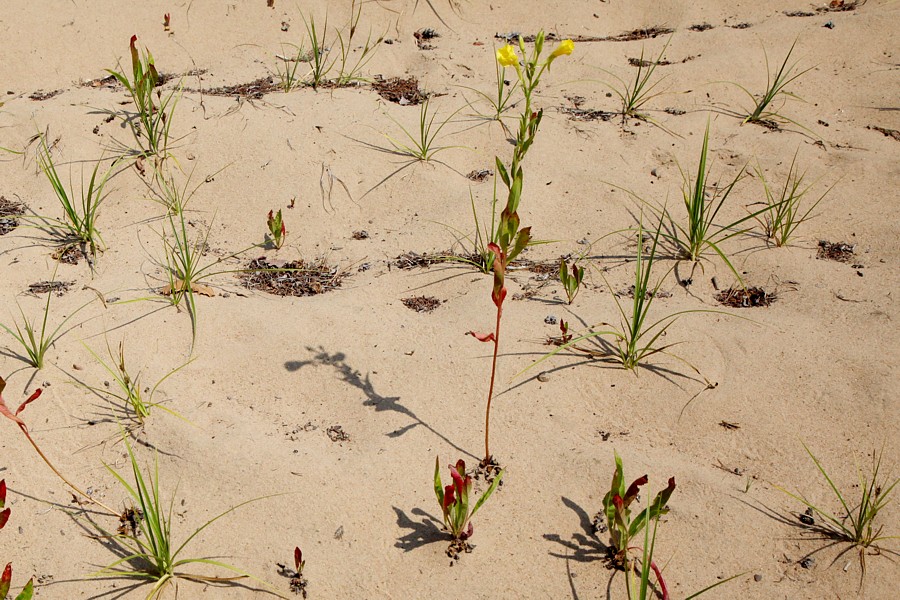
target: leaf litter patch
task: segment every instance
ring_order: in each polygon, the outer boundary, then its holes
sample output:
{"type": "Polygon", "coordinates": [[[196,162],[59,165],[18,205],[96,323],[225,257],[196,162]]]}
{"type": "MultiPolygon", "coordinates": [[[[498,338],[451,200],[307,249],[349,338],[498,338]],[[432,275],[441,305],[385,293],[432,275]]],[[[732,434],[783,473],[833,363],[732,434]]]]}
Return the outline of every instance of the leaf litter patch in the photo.
{"type": "Polygon", "coordinates": [[[412,77],[405,79],[397,77],[386,79],[376,77],[375,81],[372,84],[373,89],[383,98],[388,101],[403,105],[417,105],[428,98],[427,94],[418,88],[418,78],[412,77]]]}
{"type": "Polygon", "coordinates": [[[842,242],[831,242],[824,240],[820,240],[818,244],[817,259],[831,260],[839,262],[850,262],[855,254],[855,244],[849,244],[842,242]]]}
{"type": "Polygon", "coordinates": [[[346,272],[335,266],[327,264],[324,259],[309,262],[302,260],[288,262],[276,260],[270,262],[264,256],[252,260],[244,272],[239,275],[244,287],[277,295],[301,297],[321,294],[339,288],[346,272]]]}
{"type": "Polygon", "coordinates": [[[21,216],[27,207],[21,203],[8,200],[4,197],[0,195],[0,235],[5,235],[9,233],[19,225],[18,221],[16,217],[21,216]]]}
{"type": "Polygon", "coordinates": [[[767,307],[771,305],[776,299],[776,294],[767,292],[762,287],[735,288],[731,287],[718,293],[715,297],[717,301],[726,306],[734,308],[767,307]]]}
{"type": "Polygon", "coordinates": [[[30,284],[28,288],[29,293],[33,294],[56,293],[57,297],[62,297],[67,292],[73,284],[73,282],[59,281],[51,280],[53,281],[42,281],[30,284]]]}
{"type": "Polygon", "coordinates": [[[404,298],[402,300],[403,305],[412,310],[419,313],[429,313],[439,307],[442,302],[441,300],[435,297],[423,296],[417,296],[404,298]]]}

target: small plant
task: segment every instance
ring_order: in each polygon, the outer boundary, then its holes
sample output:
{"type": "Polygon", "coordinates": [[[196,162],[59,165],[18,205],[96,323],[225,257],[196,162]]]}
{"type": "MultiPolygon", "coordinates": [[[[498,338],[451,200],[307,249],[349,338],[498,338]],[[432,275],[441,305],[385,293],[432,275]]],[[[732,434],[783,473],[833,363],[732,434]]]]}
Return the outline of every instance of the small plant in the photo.
{"type": "Polygon", "coordinates": [[[41,458],[48,466],[66,485],[80,496],[86,499],[90,502],[102,507],[108,511],[111,515],[115,515],[116,511],[108,507],[100,501],[93,498],[69,481],[50,461],[31,436],[26,424],[19,415],[23,412],[28,405],[39,398],[42,393],[42,388],[39,388],[28,397],[17,409],[14,414],[7,406],[2,394],[6,386],[6,381],[0,376],[0,414],[15,423],[41,458]]]}
{"type": "MultiPolygon", "coordinates": [[[[549,69],[553,61],[560,56],[572,54],[574,43],[570,40],[563,40],[545,60],[540,61],[545,37],[543,32],[538,32],[531,57],[527,55],[523,39],[519,38],[519,50],[525,59],[524,66],[520,65],[519,56],[514,47],[509,44],[496,51],[497,62],[502,66],[515,68],[525,99],[524,111],[520,118],[511,162],[508,168],[499,158],[495,156],[496,176],[500,177],[507,190],[507,199],[487,249],[492,258],[493,283],[491,299],[496,308],[495,330],[490,334],[468,332],[480,341],[493,343],[492,367],[485,414],[485,455],[479,466],[487,472],[496,472],[497,466],[491,454],[489,444],[490,412],[496,375],[503,302],[506,298],[505,273],[510,263],[524,250],[531,240],[531,227],[520,228],[520,218],[517,211],[521,200],[524,182],[524,175],[521,163],[533,143],[543,115],[543,110],[532,111],[532,96],[545,70],[549,69]]],[[[495,179],[494,207],[498,204],[495,179]]]]}
{"type": "Polygon", "coordinates": [[[775,119],[794,122],[780,114],[777,110],[771,110],[770,107],[774,100],[781,96],[797,98],[793,93],[785,91],[785,87],[812,69],[812,67],[797,72],[798,61],[788,66],[791,55],[798,41],[795,40],[788,52],[782,64],[776,72],[770,73],[767,53],[764,51],[767,75],[767,82],[765,91],[760,95],[756,96],[742,86],[737,86],[749,96],[754,104],[754,108],[750,110],[742,123],[761,123],[775,119]]]}
{"type": "Polygon", "coordinates": [[[454,465],[449,466],[453,482],[445,487],[442,482],[440,475],[440,460],[438,457],[435,464],[434,483],[435,494],[442,510],[444,523],[446,528],[452,536],[452,540],[447,552],[452,558],[458,558],[459,553],[471,551],[467,540],[471,538],[474,530],[471,520],[480,508],[494,492],[502,480],[503,470],[496,476],[488,488],[470,509],[470,497],[473,485],[471,477],[466,474],[465,462],[461,459],[454,465]]]}
{"type": "Polygon", "coordinates": [[[322,34],[320,39],[317,31],[314,17],[310,16],[308,22],[304,17],[304,21],[311,47],[309,54],[307,55],[310,68],[307,82],[315,91],[321,86],[328,81],[328,76],[335,64],[334,60],[328,61],[328,45],[326,42],[326,37],[328,24],[326,15],[324,27],[322,29],[322,34]]]}
{"type": "MultiPolygon", "coordinates": [[[[301,62],[304,62],[306,58],[302,47],[291,44],[287,44],[296,51],[293,55],[276,55],[276,73],[278,77],[282,91],[288,93],[302,83],[301,77],[297,75],[297,71],[301,62]]],[[[284,51],[284,45],[281,50],[284,51]]]]}
{"type": "Polygon", "coordinates": [[[660,570],[652,560],[652,553],[656,535],[656,527],[659,517],[667,513],[668,509],[666,505],[676,486],[674,477],[669,479],[667,487],[660,491],[649,505],[632,518],[631,504],[637,499],[641,486],[648,484],[647,474],[635,480],[626,489],[621,458],[615,453],[616,465],[610,489],[603,498],[603,510],[611,538],[614,563],[626,571],[626,582],[629,598],[633,598],[635,585],[632,573],[637,572],[641,578],[641,598],[645,597],[648,583],[649,566],[655,574],[663,598],[668,598],[668,592],[660,570]],[[633,559],[630,555],[635,548],[634,542],[638,534],[647,527],[652,520],[654,524],[653,539],[648,548],[646,531],[642,560],[633,559]]]}
{"type": "Polygon", "coordinates": [[[585,269],[573,262],[571,268],[571,274],[569,268],[566,263],[565,259],[560,259],[559,277],[567,296],[568,304],[571,305],[577,295],[585,273],[585,269]]]}
{"type": "Polygon", "coordinates": [[[136,46],[137,36],[133,35],[130,40],[130,51],[132,66],[132,78],[127,78],[119,64],[120,71],[107,70],[127,91],[131,97],[137,112],[136,119],[126,119],[142,151],[142,156],[154,156],[158,163],[167,157],[169,137],[175,109],[180,97],[180,85],[165,95],[156,87],[160,84],[160,77],[152,54],[146,49],[141,56],[136,46]]]}
{"type": "Polygon", "coordinates": [[[645,104],[662,93],[653,91],[665,78],[661,78],[651,83],[652,78],[657,67],[660,64],[672,38],[666,43],[655,60],[645,61],[643,47],[637,65],[637,69],[634,80],[630,82],[611,73],[606,72],[618,81],[618,86],[608,85],[612,92],[618,96],[621,102],[621,113],[623,120],[628,117],[644,120],[651,120],[642,110],[645,104]]]}
{"type": "Polygon", "coordinates": [[[354,37],[357,31],[362,11],[362,3],[357,0],[351,1],[349,29],[345,39],[344,35],[339,29],[336,33],[340,50],[340,55],[338,59],[338,75],[334,84],[340,87],[349,85],[355,82],[364,81],[361,73],[366,64],[371,60],[384,38],[383,35],[373,40],[371,29],[359,54],[354,62],[351,57],[354,37]]]}
{"type": "Polygon", "coordinates": [[[38,163],[50,183],[64,211],[64,219],[57,221],[42,220],[49,223],[56,229],[61,231],[63,242],[67,245],[80,244],[83,251],[89,250],[91,256],[95,258],[98,249],[102,251],[104,244],[97,228],[97,221],[100,206],[104,199],[104,188],[112,172],[115,162],[98,178],[100,160],[95,165],[87,189],[82,186],[80,207],[74,200],[74,190],[67,191],[56,170],[49,147],[43,134],[39,134],[38,163]]]}
{"type": "Polygon", "coordinates": [[[290,585],[290,590],[296,594],[302,594],[303,598],[307,598],[307,592],[306,588],[308,583],[303,574],[303,570],[305,566],[301,549],[297,546],[294,550],[294,565],[295,569],[293,574],[291,574],[290,585]]]}
{"type": "Polygon", "coordinates": [[[276,249],[280,249],[283,246],[286,234],[286,229],[282,217],[282,211],[279,209],[277,213],[273,213],[273,209],[269,211],[267,219],[267,225],[269,232],[271,242],[276,249]]]}
{"type": "Polygon", "coordinates": [[[183,550],[195,537],[217,520],[260,498],[245,501],[210,519],[188,536],[184,542],[176,547],[171,535],[172,515],[175,503],[174,496],[167,510],[163,506],[160,493],[158,460],[145,480],[133,450],[123,433],[123,440],[129,454],[135,486],[130,485],[112,466],[104,465],[124,488],[134,503],[129,516],[115,534],[101,530],[102,535],[119,543],[127,554],[93,575],[97,577],[126,577],[152,581],[152,587],[147,598],[160,597],[165,588],[178,578],[206,582],[225,582],[245,578],[253,579],[281,597],[270,584],[232,565],[208,558],[180,558],[183,550]],[[211,565],[236,573],[238,577],[213,577],[182,572],[181,567],[199,564],[211,565]],[[136,570],[120,567],[125,564],[136,570]]]}
{"type": "MultiPolygon", "coordinates": [[[[153,397],[158,387],[167,379],[189,364],[193,359],[172,370],[159,380],[149,391],[149,395],[145,398],[141,389],[140,372],[132,378],[126,366],[124,351],[124,342],[120,342],[118,348],[118,357],[114,356],[112,351],[107,344],[108,354],[115,367],[112,367],[91,349],[85,346],[94,357],[112,377],[119,389],[119,393],[112,395],[122,401],[131,411],[141,425],[150,414],[151,408],[158,407],[174,416],[184,419],[179,414],[158,403],[153,402],[153,397]]],[[[111,393],[106,390],[95,388],[90,389],[100,393],[111,393]]]]}
{"type": "Polygon", "coordinates": [[[404,143],[386,135],[396,153],[424,162],[430,161],[437,153],[459,146],[436,146],[436,139],[441,131],[459,111],[459,108],[435,126],[436,113],[429,113],[430,102],[426,100],[420,104],[420,111],[418,127],[418,133],[412,133],[392,117],[388,116],[401,128],[409,143],[404,143]]]}
{"type": "Polygon", "coordinates": [[[45,356],[48,349],[64,334],[59,332],[78,312],[90,304],[92,300],[80,306],[59,323],[57,327],[51,331],[48,328],[48,320],[50,312],[50,304],[54,292],[50,290],[44,307],[41,325],[38,331],[35,326],[35,322],[28,320],[23,310],[19,307],[23,322],[21,326],[14,322],[15,331],[0,322],[0,327],[12,336],[19,344],[25,352],[24,360],[31,366],[38,369],[43,369],[45,362],[45,356]]]}
{"type": "MultiPolygon", "coordinates": [[[[0,479],[0,531],[5,527],[10,517],[11,509],[5,507],[7,488],[5,479],[0,479]]],[[[0,576],[0,599],[6,599],[11,586],[12,572],[12,566],[9,562],[0,576]]],[[[15,600],[31,600],[33,593],[33,578],[31,578],[20,593],[15,598],[15,600]]]]}
{"type": "Polygon", "coordinates": [[[820,462],[804,443],[804,448],[828,484],[840,504],[843,511],[842,515],[836,515],[814,504],[799,492],[795,494],[779,488],[793,498],[801,503],[823,520],[821,525],[811,525],[814,531],[826,537],[847,543],[858,549],[860,564],[863,576],[866,569],[865,557],[868,551],[882,552],[887,550],[880,543],[899,537],[883,535],[884,524],[876,524],[877,516],[891,500],[891,495],[900,480],[882,473],[883,448],[877,455],[873,454],[873,466],[869,476],[865,476],[862,472],[858,473],[860,497],[858,505],[851,505],[843,493],[837,487],[820,462]]]}
{"type": "Polygon", "coordinates": [[[492,94],[485,93],[472,87],[462,86],[474,92],[488,103],[490,111],[486,114],[475,115],[499,122],[506,127],[502,120],[503,115],[509,110],[514,107],[516,103],[512,102],[513,95],[519,85],[518,78],[510,82],[506,79],[506,66],[502,65],[499,61],[495,61],[496,81],[496,92],[492,94]]]}
{"type": "Polygon", "coordinates": [[[797,153],[795,153],[782,189],[779,193],[770,186],[763,173],[761,167],[756,167],[756,173],[763,185],[766,198],[764,211],[755,217],[762,227],[766,238],[779,247],[786,246],[797,228],[803,223],[811,218],[811,214],[828,193],[833,189],[834,185],[827,189],[820,197],[807,207],[802,207],[804,197],[813,184],[803,186],[806,173],[800,171],[796,164],[797,153]]]}
{"type": "Polygon", "coordinates": [[[722,243],[749,230],[748,228],[736,229],[741,225],[767,211],[768,207],[761,209],[725,225],[717,225],[715,221],[726,200],[736,185],[743,177],[743,168],[725,188],[716,187],[709,194],[707,182],[712,168],[707,169],[707,163],[709,132],[709,123],[707,123],[698,166],[696,179],[692,179],[682,170],[683,184],[682,192],[687,218],[686,223],[676,221],[664,207],[656,211],[661,221],[666,221],[668,226],[662,236],[675,245],[684,259],[698,264],[709,249],[715,252],[725,263],[743,287],[742,278],[721,247],[722,243]]]}

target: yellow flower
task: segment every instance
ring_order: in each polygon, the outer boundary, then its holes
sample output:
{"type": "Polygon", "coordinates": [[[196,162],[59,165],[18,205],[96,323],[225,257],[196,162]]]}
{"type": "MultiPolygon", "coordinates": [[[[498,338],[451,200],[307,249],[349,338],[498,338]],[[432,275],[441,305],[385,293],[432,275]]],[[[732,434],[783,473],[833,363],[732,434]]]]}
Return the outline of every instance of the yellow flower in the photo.
{"type": "Polygon", "coordinates": [[[574,47],[574,42],[570,39],[566,39],[561,42],[557,48],[553,51],[548,60],[549,63],[556,58],[562,55],[569,55],[573,53],[574,47]]]}
{"type": "Polygon", "coordinates": [[[512,66],[518,66],[519,62],[518,57],[513,46],[508,44],[496,51],[496,54],[499,64],[505,67],[512,66]]]}

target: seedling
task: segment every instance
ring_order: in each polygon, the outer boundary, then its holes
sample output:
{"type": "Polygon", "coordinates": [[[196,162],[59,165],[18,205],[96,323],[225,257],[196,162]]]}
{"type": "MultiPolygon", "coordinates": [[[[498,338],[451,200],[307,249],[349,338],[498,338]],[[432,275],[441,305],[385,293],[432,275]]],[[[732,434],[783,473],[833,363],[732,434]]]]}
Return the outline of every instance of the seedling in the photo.
{"type": "Polygon", "coordinates": [[[305,566],[301,549],[297,546],[294,551],[294,560],[295,570],[290,579],[290,590],[296,594],[302,594],[303,598],[307,598],[307,592],[306,588],[308,583],[303,574],[303,570],[305,566]]]}
{"type": "Polygon", "coordinates": [[[437,153],[453,148],[457,148],[460,146],[436,146],[436,140],[441,131],[461,109],[457,109],[446,118],[435,126],[436,113],[429,111],[430,102],[426,100],[420,104],[420,111],[418,127],[418,132],[412,133],[395,119],[388,115],[401,129],[410,143],[404,143],[389,136],[385,135],[396,153],[424,162],[430,161],[437,153]]]}
{"type": "Polygon", "coordinates": [[[20,305],[19,310],[22,317],[22,326],[18,323],[12,324],[16,331],[0,322],[0,327],[12,336],[24,350],[25,354],[22,358],[31,366],[38,369],[43,369],[45,362],[45,356],[48,350],[64,333],[60,333],[63,327],[81,310],[93,301],[87,302],[76,309],[64,319],[51,332],[48,328],[48,320],[50,312],[50,305],[53,294],[53,290],[49,290],[43,313],[43,317],[39,330],[36,329],[34,321],[28,319],[20,305]]]}
{"type": "Polygon", "coordinates": [[[585,273],[585,269],[579,266],[573,261],[571,268],[571,272],[564,259],[560,259],[559,277],[567,296],[568,304],[571,305],[577,295],[585,273]]]}
{"type": "Polygon", "coordinates": [[[454,465],[449,466],[453,483],[444,487],[440,475],[440,460],[438,456],[435,463],[434,484],[435,493],[442,510],[445,528],[451,533],[452,540],[447,552],[452,557],[457,558],[460,552],[467,552],[471,550],[467,540],[471,538],[474,530],[471,520],[480,508],[494,492],[501,482],[504,471],[500,471],[488,488],[478,499],[470,510],[470,497],[473,485],[471,477],[466,474],[465,462],[461,459],[454,465]]]}
{"type": "Polygon", "coordinates": [[[193,359],[170,371],[153,386],[146,398],[141,388],[141,375],[140,371],[133,378],[129,373],[126,366],[124,350],[124,342],[120,342],[118,348],[118,355],[114,356],[112,351],[107,344],[108,353],[114,366],[111,366],[90,348],[85,345],[88,350],[110,375],[119,389],[119,393],[114,393],[105,389],[95,388],[89,388],[99,393],[109,394],[123,402],[132,412],[134,416],[141,425],[150,414],[151,408],[157,407],[179,418],[184,419],[181,415],[157,402],[153,402],[153,397],[158,387],[167,379],[189,364],[193,359]]]}
{"type": "Polygon", "coordinates": [[[308,22],[304,17],[304,21],[311,47],[308,57],[310,68],[310,72],[308,76],[308,84],[315,90],[328,81],[328,76],[335,64],[334,60],[328,61],[328,46],[326,42],[327,25],[327,15],[325,22],[320,39],[317,32],[314,16],[310,16],[308,22]]]}
{"type": "Polygon", "coordinates": [[[181,558],[182,552],[192,540],[214,522],[244,506],[263,498],[256,498],[242,502],[206,522],[187,537],[185,541],[176,547],[171,535],[172,515],[175,504],[174,494],[167,511],[161,503],[158,459],[154,464],[153,470],[145,480],[131,445],[123,433],[123,441],[127,449],[131,462],[134,486],[130,484],[111,466],[105,465],[132,499],[136,516],[116,533],[100,530],[104,537],[115,540],[123,547],[126,555],[92,575],[96,577],[113,578],[123,577],[149,580],[153,585],[146,599],[159,598],[164,590],[178,578],[206,582],[225,582],[249,578],[261,584],[280,597],[284,597],[266,582],[232,565],[208,558],[181,558]],[[211,565],[233,572],[238,577],[214,577],[182,572],[181,567],[199,564],[211,565]]]}
{"type": "Polygon", "coordinates": [[[118,71],[106,69],[127,91],[131,97],[137,112],[136,119],[126,119],[141,149],[141,156],[154,156],[158,163],[167,157],[169,137],[175,109],[180,98],[181,84],[165,95],[157,87],[161,81],[152,55],[146,48],[141,56],[136,47],[137,36],[133,35],[130,40],[130,51],[132,66],[132,76],[130,80],[122,71],[121,64],[118,71]]]}
{"type": "Polygon", "coordinates": [[[798,40],[795,40],[788,52],[782,64],[776,72],[770,73],[768,57],[763,47],[767,74],[767,82],[765,91],[760,95],[756,96],[739,84],[735,84],[748,95],[754,104],[754,108],[750,110],[742,123],[762,123],[776,119],[797,123],[785,117],[777,110],[769,109],[773,102],[781,96],[798,99],[793,93],[785,91],[785,87],[812,69],[811,67],[797,72],[798,61],[788,65],[792,53],[798,40]]]}
{"type": "Polygon", "coordinates": [[[80,496],[95,504],[104,508],[112,515],[117,514],[115,510],[111,509],[100,501],[93,498],[69,481],[49,460],[32,437],[25,422],[19,416],[30,403],[38,399],[42,393],[42,388],[39,388],[20,405],[14,413],[8,408],[2,394],[6,386],[6,381],[0,376],[0,414],[10,420],[18,426],[29,442],[41,458],[47,465],[66,485],[80,496]]]}
{"type": "Polygon", "coordinates": [[[709,125],[707,122],[696,177],[693,181],[683,170],[683,197],[687,218],[686,222],[676,221],[664,207],[655,210],[660,220],[667,223],[666,229],[662,234],[663,238],[675,245],[683,259],[699,264],[710,249],[722,259],[743,287],[743,281],[739,273],[722,249],[723,242],[747,232],[749,228],[737,229],[749,220],[757,217],[769,209],[763,208],[725,225],[717,225],[715,221],[726,200],[736,185],[743,177],[743,168],[725,188],[716,187],[709,194],[707,182],[712,168],[707,168],[709,125]]]}
{"type": "Polygon", "coordinates": [[[666,43],[655,60],[644,61],[644,49],[642,48],[634,80],[630,82],[608,71],[604,71],[617,81],[618,85],[606,84],[616,96],[620,99],[621,105],[620,113],[623,119],[629,117],[643,120],[652,121],[643,111],[643,107],[651,100],[662,93],[653,91],[666,77],[661,78],[651,83],[655,70],[660,63],[671,40],[671,38],[666,43]]]}
{"type": "Polygon", "coordinates": [[[279,79],[281,88],[286,94],[302,83],[301,77],[297,75],[297,71],[301,62],[305,62],[308,58],[302,47],[294,44],[287,44],[296,51],[291,55],[284,53],[284,46],[282,46],[283,55],[276,55],[276,73],[279,79]]]}
{"type": "Polygon", "coordinates": [[[40,144],[37,154],[40,167],[50,183],[64,211],[64,220],[54,220],[40,219],[60,232],[66,246],[76,244],[81,245],[83,251],[89,249],[91,257],[95,257],[98,250],[103,250],[104,244],[97,228],[97,222],[100,206],[105,198],[104,188],[112,172],[115,162],[98,178],[100,160],[95,165],[87,189],[82,186],[80,207],[75,201],[74,190],[67,191],[65,186],[60,180],[44,135],[38,134],[40,144]]]}
{"type": "Polygon", "coordinates": [[[283,246],[286,234],[286,229],[282,217],[282,211],[279,209],[274,215],[272,210],[269,211],[267,219],[267,225],[269,232],[271,242],[276,249],[279,249],[283,246]]]}
{"type": "Polygon", "coordinates": [[[853,548],[858,550],[862,575],[865,575],[866,568],[865,557],[868,552],[880,553],[887,552],[896,554],[895,551],[885,548],[881,545],[884,541],[896,539],[900,536],[883,535],[884,524],[875,524],[879,513],[891,500],[891,495],[900,480],[882,473],[883,448],[873,459],[871,474],[867,477],[860,470],[858,473],[860,497],[858,505],[852,506],[830,477],[820,462],[804,443],[804,448],[828,484],[844,511],[840,517],[814,504],[799,492],[795,494],[779,488],[793,498],[800,502],[821,519],[821,524],[811,524],[813,530],[825,537],[852,545],[845,552],[853,548]]]}
{"type": "Polygon", "coordinates": [[[770,186],[765,177],[760,166],[756,167],[755,171],[763,185],[766,198],[763,212],[757,215],[756,219],[762,227],[766,238],[778,247],[785,246],[793,236],[795,231],[801,224],[810,219],[813,211],[836,184],[828,188],[820,197],[807,207],[802,206],[804,197],[813,184],[804,186],[805,171],[801,172],[796,164],[797,156],[796,151],[780,194],[770,186]]]}
{"type": "Polygon", "coordinates": [[[354,63],[351,58],[354,37],[357,31],[362,9],[362,2],[351,0],[349,30],[345,38],[343,34],[339,29],[336,33],[340,50],[338,74],[335,84],[340,87],[349,85],[355,82],[365,81],[361,74],[364,67],[372,58],[384,39],[384,34],[373,40],[371,29],[363,46],[354,63]]]}

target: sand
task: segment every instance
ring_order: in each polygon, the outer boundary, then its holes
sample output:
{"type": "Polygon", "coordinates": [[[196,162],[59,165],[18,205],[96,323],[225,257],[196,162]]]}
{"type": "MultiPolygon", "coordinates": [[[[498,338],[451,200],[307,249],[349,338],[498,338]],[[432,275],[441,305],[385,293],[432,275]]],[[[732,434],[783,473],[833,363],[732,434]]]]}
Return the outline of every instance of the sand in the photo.
{"type": "MultiPolygon", "coordinates": [[[[57,265],[47,228],[22,226],[0,237],[0,323],[40,317],[47,295],[28,293],[29,284],[54,279],[73,284],[50,304],[51,327],[68,318],[39,372],[25,364],[12,337],[0,335],[0,369],[12,407],[40,386],[44,395],[23,413],[33,436],[65,475],[106,504],[124,510],[128,496],[103,464],[131,476],[119,428],[133,426],[129,439],[143,466],[158,461],[163,499],[175,497],[171,536],[179,543],[210,518],[248,499],[269,495],[212,524],[186,546],[183,557],[221,557],[293,596],[278,569],[302,546],[309,598],[624,598],[624,579],[604,562],[609,536],[592,529],[619,453],[629,480],[648,473],[644,502],[673,475],[678,484],[659,529],[655,553],[674,599],[740,573],[708,598],[892,598],[899,574],[893,557],[869,555],[864,579],[854,549],[813,536],[797,519],[804,507],[778,488],[786,488],[837,514],[840,507],[803,447],[806,443],[849,497],[858,498],[857,475],[883,446],[885,468],[898,464],[898,195],[898,3],[870,0],[852,11],[820,12],[809,2],[505,2],[386,1],[365,4],[358,32],[388,37],[361,72],[366,79],[416,76],[440,122],[452,115],[436,144],[449,147],[425,164],[379,150],[417,123],[419,108],[387,102],[368,86],[275,92],[254,99],[214,96],[205,91],[274,75],[277,58],[304,38],[304,14],[331,28],[347,22],[348,3],[232,2],[8,2],[1,9],[0,146],[25,152],[1,157],[0,195],[38,215],[61,218],[60,206],[36,164],[33,134],[46,130],[62,180],[75,182],[135,143],[118,115],[133,111],[123,90],[81,85],[128,61],[128,38],[151,50],[160,72],[187,75],[175,113],[169,166],[180,186],[197,187],[187,211],[192,236],[208,236],[204,262],[217,271],[241,269],[260,255],[270,261],[323,260],[342,277],[339,287],[308,297],[283,297],[246,289],[233,272],[209,277],[214,297],[197,296],[195,340],[189,314],[163,298],[165,209],[156,201],[148,160],[143,175],[129,162],[110,179],[98,223],[106,248],[94,264],[57,265]],[[562,255],[585,255],[586,279],[571,306],[557,278],[520,269],[510,275],[492,419],[491,449],[506,470],[503,485],[475,518],[474,550],[451,565],[431,482],[435,458],[474,465],[481,456],[491,348],[464,334],[492,327],[491,278],[459,263],[401,270],[394,261],[403,253],[471,252],[472,196],[483,219],[488,215],[493,179],[475,183],[464,176],[509,158],[511,147],[500,124],[475,117],[494,82],[495,33],[549,31],[560,37],[603,37],[657,25],[676,32],[645,40],[580,42],[546,74],[534,102],[546,112],[536,141],[525,161],[526,182],[519,214],[540,241],[522,257],[554,265],[562,255]],[[620,319],[614,297],[633,282],[635,238],[621,231],[654,221],[647,203],[664,203],[681,217],[681,168],[693,174],[708,121],[712,181],[724,185],[746,169],[716,221],[724,224],[746,215],[765,196],[753,168],[780,186],[796,153],[814,200],[832,188],[787,248],[768,247],[757,227],[722,244],[745,282],[777,297],[769,307],[723,308],[714,295],[736,278],[714,253],[696,267],[662,252],[653,280],[664,276],[650,320],[689,310],[660,339],[674,355],[652,355],[636,373],[608,361],[563,353],[514,378],[551,348],[543,342],[560,331],[547,317],[566,320],[574,330],[620,319]],[[628,58],[656,57],[668,42],[646,120],[576,120],[569,109],[616,111],[619,103],[604,82],[635,77],[628,58]],[[765,52],[774,70],[795,41],[798,70],[810,69],[785,88],[803,99],[776,103],[791,122],[774,132],[736,117],[750,102],[735,82],[758,94],[766,84],[765,52]],[[108,392],[111,378],[88,349],[105,359],[123,341],[128,363],[146,388],[187,361],[153,395],[182,420],[156,406],[141,428],[108,392]],[[282,209],[288,234],[282,250],[262,249],[268,210],[282,209]],[[816,258],[820,239],[855,246],[848,263],[816,258]],[[410,310],[403,300],[421,295],[441,301],[430,313],[410,310]],[[436,29],[430,50],[418,48],[414,31],[436,29]],[[38,90],[63,92],[43,101],[28,98],[38,90]]],[[[3,558],[14,563],[14,590],[34,574],[39,598],[144,598],[150,586],[89,577],[121,556],[91,528],[91,506],[79,506],[11,422],[3,420],[0,474],[7,481],[12,518],[0,537],[3,558]]],[[[245,579],[229,586],[180,581],[180,598],[265,598],[263,586],[245,579]]],[[[894,503],[878,516],[888,535],[898,535],[894,503]]],[[[116,519],[93,512],[96,524],[114,530],[116,519]]]]}

